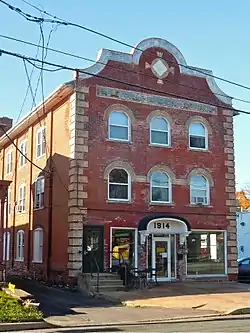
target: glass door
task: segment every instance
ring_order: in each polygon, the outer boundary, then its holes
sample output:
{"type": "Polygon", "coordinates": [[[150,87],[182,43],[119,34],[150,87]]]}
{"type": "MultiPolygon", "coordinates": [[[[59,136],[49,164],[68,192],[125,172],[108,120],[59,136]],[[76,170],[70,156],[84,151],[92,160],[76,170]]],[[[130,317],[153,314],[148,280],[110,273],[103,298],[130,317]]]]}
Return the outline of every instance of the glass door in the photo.
{"type": "Polygon", "coordinates": [[[160,281],[170,281],[171,279],[171,249],[170,245],[169,238],[163,237],[165,238],[155,237],[153,238],[152,255],[152,265],[153,269],[156,269],[157,273],[157,279],[160,281]]]}

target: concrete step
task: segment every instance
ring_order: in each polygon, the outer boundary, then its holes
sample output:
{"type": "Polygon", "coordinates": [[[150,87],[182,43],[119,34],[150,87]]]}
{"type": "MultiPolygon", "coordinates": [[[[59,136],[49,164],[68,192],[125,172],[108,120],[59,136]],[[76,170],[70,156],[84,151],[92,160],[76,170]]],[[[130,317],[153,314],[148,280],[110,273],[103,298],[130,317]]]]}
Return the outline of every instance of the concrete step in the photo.
{"type": "MultiPolygon", "coordinates": [[[[123,285],[123,281],[121,280],[99,280],[99,284],[102,285],[123,285]]],[[[97,279],[92,279],[91,282],[91,284],[97,284],[97,279]]]]}
{"type": "MultiPolygon", "coordinates": [[[[100,285],[99,287],[99,291],[100,293],[105,292],[105,293],[111,291],[109,292],[113,291],[111,292],[116,291],[122,291],[124,290],[124,286],[123,285],[119,286],[115,285],[100,285]]],[[[96,289],[96,286],[93,287],[96,289]]]]}
{"type": "MultiPolygon", "coordinates": [[[[99,275],[99,279],[102,280],[120,280],[120,276],[118,274],[106,273],[100,273],[99,275]]],[[[93,273],[95,274],[92,274],[92,278],[90,279],[97,279],[98,274],[97,273],[93,273]]]]}

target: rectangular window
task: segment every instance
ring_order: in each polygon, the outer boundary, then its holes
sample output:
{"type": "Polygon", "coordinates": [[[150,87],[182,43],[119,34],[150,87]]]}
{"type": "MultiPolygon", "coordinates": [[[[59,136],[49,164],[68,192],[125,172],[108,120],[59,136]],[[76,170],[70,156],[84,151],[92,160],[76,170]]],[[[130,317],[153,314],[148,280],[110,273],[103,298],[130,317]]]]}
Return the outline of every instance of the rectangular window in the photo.
{"type": "Polygon", "coordinates": [[[13,152],[11,151],[9,151],[6,156],[6,174],[8,174],[12,172],[13,164],[13,152]]]}
{"type": "Polygon", "coordinates": [[[37,131],[36,154],[36,157],[39,158],[44,155],[45,155],[46,149],[46,131],[44,126],[37,131]]]}
{"type": "Polygon", "coordinates": [[[9,216],[11,213],[11,190],[9,186],[8,191],[7,198],[8,202],[8,206],[7,211],[9,216]]]}
{"type": "Polygon", "coordinates": [[[40,228],[38,228],[34,230],[33,248],[33,262],[40,263],[44,262],[43,261],[43,230],[40,228]]]}
{"type": "Polygon", "coordinates": [[[21,152],[19,158],[20,158],[19,163],[20,167],[21,167],[27,164],[27,160],[26,158],[28,154],[28,141],[23,141],[20,145],[20,150],[21,152]]]}
{"type": "Polygon", "coordinates": [[[135,229],[120,229],[112,228],[112,241],[111,250],[112,262],[111,267],[113,272],[120,268],[119,264],[125,262],[133,267],[135,267],[136,263],[136,259],[135,256],[136,252],[135,235],[135,229]]]}
{"type": "Polygon", "coordinates": [[[4,232],[3,237],[3,260],[5,261],[9,261],[10,259],[10,232],[4,232]]]}
{"type": "Polygon", "coordinates": [[[152,202],[169,202],[170,200],[169,192],[169,188],[159,187],[154,186],[153,188],[152,186],[152,202]]]}
{"type": "Polygon", "coordinates": [[[17,233],[17,240],[15,241],[17,241],[16,245],[17,243],[16,254],[16,260],[21,261],[25,260],[24,259],[24,232],[23,230],[19,230],[17,233]]]}
{"type": "Polygon", "coordinates": [[[35,203],[34,208],[36,209],[40,209],[44,207],[44,195],[45,185],[45,181],[44,177],[40,177],[36,180],[35,185],[35,197],[34,199],[35,203]]]}
{"type": "Polygon", "coordinates": [[[22,212],[25,211],[25,206],[26,190],[26,186],[27,185],[24,184],[20,185],[19,189],[19,193],[18,208],[18,212],[22,212]]]}
{"type": "Polygon", "coordinates": [[[206,147],[206,141],[205,137],[201,136],[196,136],[192,135],[191,137],[190,135],[190,147],[193,148],[205,149],[206,147]]]}
{"type": "Polygon", "coordinates": [[[200,231],[198,232],[193,232],[188,236],[187,243],[188,248],[187,263],[187,275],[221,275],[225,274],[225,231],[200,231]]]}

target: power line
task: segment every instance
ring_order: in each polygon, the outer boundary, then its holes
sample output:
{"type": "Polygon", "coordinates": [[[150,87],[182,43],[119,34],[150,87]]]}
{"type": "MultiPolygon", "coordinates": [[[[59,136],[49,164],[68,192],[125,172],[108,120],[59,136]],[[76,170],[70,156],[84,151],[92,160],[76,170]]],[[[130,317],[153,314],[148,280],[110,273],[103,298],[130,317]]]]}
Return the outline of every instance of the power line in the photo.
{"type": "Polygon", "coordinates": [[[32,161],[25,155],[23,153],[15,143],[10,137],[4,127],[4,126],[0,128],[4,131],[4,132],[6,136],[14,146],[21,155],[25,157],[27,161],[37,168],[44,172],[49,174],[52,172],[48,171],[45,171],[47,170],[43,169],[32,161]]]}
{"type": "MultiPolygon", "coordinates": [[[[93,29],[84,26],[73,22],[67,21],[51,14],[44,10],[42,10],[27,1],[26,2],[41,13],[43,13],[55,19],[54,20],[42,18],[43,17],[37,17],[23,11],[19,8],[11,5],[4,0],[0,0],[0,1],[10,9],[16,12],[20,15],[27,19],[28,21],[37,23],[41,22],[63,24],[61,25],[76,27],[100,36],[107,39],[133,49],[135,49],[148,54],[153,54],[149,52],[141,49],[130,44],[93,29]]],[[[195,68],[194,67],[178,63],[179,66],[190,69],[190,68],[195,71],[206,75],[222,81],[248,90],[250,90],[250,87],[218,76],[205,72],[201,69],[195,68]]],[[[175,61],[168,60],[168,62],[175,64],[175,61]]]]}
{"type": "MultiPolygon", "coordinates": [[[[98,74],[93,74],[85,70],[75,68],[50,62],[44,60],[44,64],[54,67],[56,67],[62,70],[68,70],[94,76],[108,81],[117,83],[131,87],[136,88],[147,91],[161,94],[167,96],[167,97],[172,96],[177,98],[181,98],[187,100],[195,102],[197,102],[216,107],[221,108],[224,106],[218,104],[200,100],[186,96],[176,94],[168,92],[168,93],[152,88],[150,88],[140,85],[127,82],[116,79],[102,75],[98,74]]],[[[20,59],[24,59],[32,61],[35,61],[34,58],[23,55],[5,50],[4,49],[0,49],[0,53],[15,57],[20,59]]],[[[250,111],[240,110],[227,105],[226,109],[229,110],[240,113],[245,114],[250,114],[250,111]]],[[[39,60],[36,60],[36,61],[41,63],[43,61],[39,60]]]]}
{"type": "MultiPolygon", "coordinates": [[[[20,118],[23,111],[26,100],[28,96],[29,89],[29,85],[28,84],[26,91],[24,99],[19,113],[17,118],[16,122],[18,122],[20,118]]],[[[38,44],[36,45],[37,49],[37,52],[35,58],[37,58],[39,53],[39,49],[41,40],[41,36],[40,36],[38,44]]],[[[29,79],[30,77],[30,81],[33,75],[35,67],[33,67],[30,74],[29,79]]]]}
{"type": "MultiPolygon", "coordinates": [[[[47,46],[47,50],[60,54],[76,58],[94,63],[97,61],[86,57],[83,57],[78,55],[52,48],[48,47],[47,46]]],[[[0,37],[3,38],[21,43],[32,46],[42,48],[42,46],[31,42],[22,40],[8,36],[2,35],[0,33],[0,37]]],[[[192,89],[196,91],[205,91],[207,96],[207,90],[180,83],[169,81],[171,80],[164,79],[168,82],[177,86],[181,86],[186,87],[192,89]]],[[[250,101],[231,96],[232,99],[245,103],[250,104],[250,101]]],[[[98,60],[98,64],[99,63],[111,68],[117,69],[117,67],[113,65],[107,63],[107,64],[98,60]]],[[[138,73],[132,70],[128,70],[121,67],[118,69],[126,72],[135,74],[138,73]]],[[[140,76],[141,75],[153,79],[155,78],[152,76],[139,71],[140,76]]],[[[61,69],[46,69],[46,71],[51,72],[55,72],[61,69]]],[[[34,66],[39,69],[41,69],[41,67],[39,67],[34,63],[27,61],[30,63],[34,66]]],[[[216,93],[212,93],[216,96],[224,96],[224,94],[216,93]]]]}

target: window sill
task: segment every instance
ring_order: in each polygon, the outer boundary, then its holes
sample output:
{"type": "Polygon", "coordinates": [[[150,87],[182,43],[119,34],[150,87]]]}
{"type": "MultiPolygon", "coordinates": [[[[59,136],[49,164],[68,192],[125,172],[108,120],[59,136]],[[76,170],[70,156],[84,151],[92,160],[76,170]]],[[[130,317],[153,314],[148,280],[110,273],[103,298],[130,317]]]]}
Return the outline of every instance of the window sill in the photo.
{"type": "Polygon", "coordinates": [[[187,273],[186,277],[188,278],[192,278],[192,279],[196,278],[211,277],[227,277],[227,274],[223,273],[221,274],[205,274],[189,275],[187,273]]]}
{"type": "Polygon", "coordinates": [[[45,153],[39,156],[36,156],[36,160],[38,160],[44,157],[45,157],[45,153]]]}
{"type": "Polygon", "coordinates": [[[44,261],[40,261],[32,260],[32,263],[35,264],[42,264],[43,262],[44,261]]]}
{"type": "Polygon", "coordinates": [[[46,207],[43,206],[38,208],[33,208],[33,211],[37,211],[42,210],[46,207]]]}
{"type": "Polygon", "coordinates": [[[26,210],[22,211],[17,211],[17,214],[22,214],[26,213],[26,210]]]}
{"type": "Polygon", "coordinates": [[[175,203],[173,202],[165,202],[167,203],[163,202],[150,202],[149,204],[153,206],[175,206],[175,203]]]}
{"type": "Polygon", "coordinates": [[[106,203],[115,204],[129,204],[133,203],[129,200],[121,200],[110,199],[106,200],[106,203]]]}
{"type": "Polygon", "coordinates": [[[159,144],[150,143],[149,145],[150,147],[161,148],[172,148],[172,146],[171,145],[159,144]]]}
{"type": "Polygon", "coordinates": [[[203,149],[204,148],[196,148],[188,147],[188,150],[191,151],[202,152],[206,153],[210,152],[207,148],[203,149]]]}
{"type": "Polygon", "coordinates": [[[213,208],[213,206],[208,204],[209,205],[203,205],[193,204],[189,204],[188,207],[199,208],[213,208]]]}
{"type": "Polygon", "coordinates": [[[24,262],[24,258],[22,259],[15,259],[15,262],[24,262]]]}
{"type": "Polygon", "coordinates": [[[19,166],[18,170],[20,171],[24,169],[27,165],[26,163],[25,165],[19,166]]]}
{"type": "Polygon", "coordinates": [[[106,141],[110,142],[123,143],[128,144],[132,144],[132,141],[130,140],[126,140],[116,139],[106,138],[106,141]]]}

